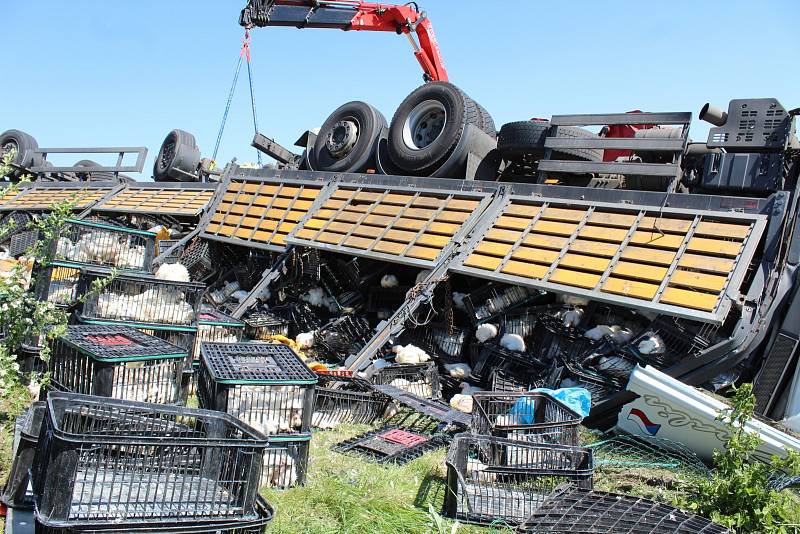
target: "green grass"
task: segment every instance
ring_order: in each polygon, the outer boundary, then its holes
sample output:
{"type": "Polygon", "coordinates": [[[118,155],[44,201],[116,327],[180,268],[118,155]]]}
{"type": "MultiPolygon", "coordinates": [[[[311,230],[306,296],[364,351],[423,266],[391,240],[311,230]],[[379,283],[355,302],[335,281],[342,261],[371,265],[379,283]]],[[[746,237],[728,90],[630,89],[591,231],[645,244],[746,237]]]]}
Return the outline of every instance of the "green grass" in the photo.
{"type": "MultiPolygon", "coordinates": [[[[404,466],[382,466],[330,451],[330,445],[369,430],[367,426],[347,426],[331,431],[315,432],[311,444],[311,456],[308,479],[305,486],[283,491],[265,490],[263,493],[276,509],[276,515],[269,531],[276,533],[356,533],[360,534],[396,533],[421,534],[437,532],[433,518],[429,513],[429,503],[437,513],[441,511],[445,489],[444,449],[428,454],[404,466]]],[[[483,528],[461,524],[456,532],[469,533],[512,532],[506,528],[483,528]]]]}

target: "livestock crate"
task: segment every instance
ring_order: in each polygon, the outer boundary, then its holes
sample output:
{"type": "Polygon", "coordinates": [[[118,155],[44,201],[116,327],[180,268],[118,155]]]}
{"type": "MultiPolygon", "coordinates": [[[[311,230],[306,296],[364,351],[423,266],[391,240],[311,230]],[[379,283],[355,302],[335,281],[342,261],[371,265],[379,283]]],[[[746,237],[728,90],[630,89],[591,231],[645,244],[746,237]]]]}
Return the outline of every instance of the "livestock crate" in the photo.
{"type": "Polygon", "coordinates": [[[356,317],[345,315],[331,321],[314,332],[314,349],[317,354],[330,361],[344,362],[347,356],[357,353],[369,340],[373,334],[373,330],[366,319],[362,317],[356,317]]]}
{"type": "Polygon", "coordinates": [[[390,385],[419,397],[430,399],[441,399],[441,390],[438,369],[433,361],[423,363],[417,364],[392,364],[382,368],[372,376],[372,383],[382,385],[390,385]]]}
{"type": "Polygon", "coordinates": [[[539,295],[538,291],[519,286],[507,286],[499,284],[489,283],[464,296],[463,301],[467,315],[474,325],[486,322],[517,307],[524,305],[539,295]]]}
{"type": "Polygon", "coordinates": [[[474,380],[485,386],[489,384],[493,373],[500,369],[513,374],[537,374],[547,369],[547,364],[529,352],[520,352],[512,351],[493,343],[477,345],[478,355],[474,358],[471,375],[474,380]]]}
{"type": "Polygon", "coordinates": [[[51,246],[52,259],[79,266],[98,266],[132,271],[151,272],[156,245],[156,233],[84,220],[68,219],[60,231],[58,238],[53,240],[51,246]]]}
{"type": "Polygon", "coordinates": [[[312,438],[311,433],[292,436],[277,436],[269,438],[269,444],[264,454],[262,474],[260,483],[261,487],[267,487],[279,489],[287,489],[305,484],[308,468],[308,461],[310,442],[312,438]]]}
{"type": "Polygon", "coordinates": [[[449,439],[444,435],[423,431],[396,425],[388,425],[379,429],[370,431],[335,445],[331,448],[335,451],[359,457],[374,463],[403,465],[421,456],[427,452],[439,449],[447,445],[449,439]]]}
{"type": "Polygon", "coordinates": [[[245,328],[245,333],[249,339],[264,340],[270,340],[274,335],[289,336],[289,321],[269,312],[263,311],[257,311],[244,318],[245,328]]]}
{"type": "Polygon", "coordinates": [[[186,350],[155,337],[125,326],[80,325],[67,327],[66,333],[52,342],[49,369],[52,387],[57,390],[128,400],[169,404],[186,402],[183,384],[183,373],[187,358],[186,350]]]}
{"type": "Polygon", "coordinates": [[[44,522],[40,517],[36,517],[35,534],[130,534],[134,533],[151,534],[264,534],[266,527],[272,520],[274,516],[274,508],[264,499],[260,497],[256,500],[257,519],[236,519],[188,522],[163,521],[155,520],[144,523],[120,524],[120,522],[104,523],[94,522],[88,525],[76,526],[66,526],[44,522]]]}
{"type": "Polygon", "coordinates": [[[472,332],[465,329],[458,329],[451,332],[446,328],[432,327],[425,326],[407,330],[400,336],[400,344],[412,344],[422,349],[441,363],[451,364],[464,362],[464,355],[472,332]]]}
{"type": "Polygon", "coordinates": [[[524,442],[489,436],[481,436],[465,433],[455,436],[447,455],[447,489],[445,497],[445,515],[463,522],[481,524],[505,523],[509,525],[517,525],[526,520],[546,499],[559,484],[567,482],[586,489],[592,489],[593,471],[592,453],[589,449],[559,445],[524,442]]]}
{"type": "Polygon", "coordinates": [[[214,265],[211,255],[211,244],[207,241],[199,238],[195,238],[187,244],[180,257],[179,262],[187,268],[193,280],[198,280],[202,281],[211,277],[217,270],[214,265]]]}
{"type": "Polygon", "coordinates": [[[197,316],[197,333],[194,348],[192,352],[195,360],[199,360],[200,354],[200,345],[202,342],[235,343],[241,342],[244,334],[245,327],[245,323],[210,307],[202,306],[197,316]]]}
{"type": "Polygon", "coordinates": [[[38,443],[42,421],[46,411],[46,404],[42,401],[37,401],[17,420],[17,427],[19,434],[19,440],[15,448],[13,462],[5,485],[0,496],[0,503],[10,507],[25,509],[33,508],[33,496],[29,489],[29,473],[32,467],[35,454],[38,443]]]}
{"type": "Polygon", "coordinates": [[[491,391],[510,392],[522,392],[529,391],[536,388],[544,387],[547,378],[542,376],[536,377],[533,375],[525,373],[518,374],[495,368],[490,374],[491,378],[491,391]]]}
{"type": "Polygon", "coordinates": [[[319,429],[331,429],[341,424],[371,424],[384,415],[390,401],[388,397],[373,390],[365,380],[349,377],[338,377],[319,373],[315,396],[314,411],[312,417],[312,427],[319,429]]]}
{"type": "Polygon", "coordinates": [[[473,396],[473,406],[471,428],[474,433],[537,443],[553,443],[574,446],[579,446],[579,428],[582,417],[563,403],[543,392],[504,393],[494,392],[475,392],[473,396]]]}
{"type": "Polygon", "coordinates": [[[85,300],[79,314],[81,322],[93,324],[122,324],[138,328],[150,328],[157,327],[181,330],[195,330],[197,313],[205,286],[201,283],[168,281],[159,279],[152,276],[124,274],[112,277],[108,283],[106,273],[92,269],[83,270],[81,277],[81,291],[85,293],[85,300]],[[98,291],[89,291],[95,281],[106,284],[98,291]]]}
{"type": "Polygon", "coordinates": [[[159,239],[156,244],[156,255],[159,255],[169,251],[168,255],[164,257],[162,262],[167,264],[178,263],[181,255],[184,249],[182,246],[173,248],[179,240],[167,239],[159,239]]]}
{"type": "Polygon", "coordinates": [[[82,295],[80,284],[81,268],[57,262],[53,262],[43,267],[37,272],[35,292],[38,299],[42,301],[48,301],[63,309],[71,308],[78,305],[82,295]]]}
{"type": "Polygon", "coordinates": [[[565,326],[559,318],[547,313],[543,313],[538,317],[537,327],[532,340],[532,346],[528,349],[541,361],[548,362],[558,357],[565,358],[575,362],[579,361],[597,347],[599,343],[586,338],[581,330],[577,328],[565,326]]]}
{"type": "Polygon", "coordinates": [[[246,343],[231,344],[219,343],[202,343],[201,348],[201,362],[198,377],[198,398],[201,407],[229,413],[267,435],[304,433],[310,431],[314,402],[314,393],[317,377],[290,347],[278,344],[246,343]]]}
{"type": "Polygon", "coordinates": [[[659,317],[642,333],[634,339],[626,348],[626,353],[634,357],[638,362],[648,365],[652,365],[659,369],[663,369],[684,360],[696,357],[698,353],[711,345],[716,334],[716,327],[712,325],[695,325],[672,318],[659,317]],[[645,350],[648,340],[650,346],[645,350]],[[657,341],[653,344],[653,338],[657,341]]]}
{"type": "Polygon", "coordinates": [[[16,257],[30,253],[38,241],[39,235],[38,229],[29,229],[12,234],[7,241],[7,247],[9,256],[16,257]]]}
{"type": "Polygon", "coordinates": [[[258,519],[256,504],[264,452],[268,444],[266,437],[230,415],[211,411],[74,394],[53,392],[47,397],[48,412],[44,419],[41,436],[45,438],[38,448],[34,463],[33,482],[37,513],[40,520],[49,524],[90,524],[94,522],[116,522],[127,525],[159,521],[189,522],[199,520],[258,519]]]}

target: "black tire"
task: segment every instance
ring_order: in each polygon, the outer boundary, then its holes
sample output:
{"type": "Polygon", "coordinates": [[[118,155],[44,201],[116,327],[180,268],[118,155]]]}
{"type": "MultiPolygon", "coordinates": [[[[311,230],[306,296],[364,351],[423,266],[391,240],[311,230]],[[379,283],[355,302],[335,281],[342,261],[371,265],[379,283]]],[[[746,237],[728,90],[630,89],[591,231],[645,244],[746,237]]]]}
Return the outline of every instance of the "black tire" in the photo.
{"type": "Polygon", "coordinates": [[[387,128],[386,118],[374,107],[362,101],[351,101],[337,108],[324,122],[308,155],[308,167],[317,171],[363,173],[374,164],[378,141],[382,131],[387,128]]]}
{"type": "MultiPolygon", "coordinates": [[[[558,159],[566,159],[588,161],[602,161],[604,151],[601,149],[561,149],[552,151],[558,159]]],[[[559,126],[557,132],[557,136],[569,138],[595,137],[594,133],[579,127],[559,126]]]]}
{"type": "MultiPolygon", "coordinates": [[[[0,155],[5,156],[10,150],[15,150],[15,155],[11,162],[16,165],[28,168],[42,165],[44,159],[39,155],[28,154],[28,150],[33,150],[38,148],[38,143],[32,136],[22,131],[11,129],[0,134],[0,155]]],[[[18,179],[25,173],[20,170],[13,170],[7,177],[11,179],[18,179]]]]}
{"type": "Polygon", "coordinates": [[[155,181],[194,181],[198,179],[197,169],[201,159],[200,151],[192,134],[176,128],[167,135],[161,146],[154,162],[153,175],[155,181]]]}
{"type": "Polygon", "coordinates": [[[673,177],[663,176],[651,176],[629,175],[624,177],[624,188],[629,190],[652,191],[666,191],[672,181],[673,177]]]}
{"type": "Polygon", "coordinates": [[[550,128],[550,121],[520,121],[505,124],[501,127],[498,137],[498,149],[505,160],[512,161],[517,161],[529,156],[533,159],[541,159],[544,155],[544,143],[550,128]]]}
{"type": "MultiPolygon", "coordinates": [[[[656,139],[678,139],[682,137],[682,128],[652,128],[639,130],[635,132],[635,138],[656,139]]],[[[672,162],[674,152],[669,152],[640,151],[635,154],[645,163],[667,163],[672,162]]]]}
{"type": "Polygon", "coordinates": [[[481,129],[481,119],[477,104],[458,88],[450,83],[442,82],[432,82],[417,89],[404,99],[393,116],[388,132],[388,152],[393,163],[405,172],[418,175],[429,175],[448,159],[455,149],[464,134],[468,123],[481,129]],[[439,129],[435,125],[427,128],[428,121],[438,119],[444,110],[444,121],[439,129]]]}
{"type": "Polygon", "coordinates": [[[477,105],[480,121],[479,127],[486,133],[492,137],[496,139],[497,137],[497,132],[495,123],[493,119],[487,110],[483,106],[476,102],[475,101],[476,107],[477,105]]]}

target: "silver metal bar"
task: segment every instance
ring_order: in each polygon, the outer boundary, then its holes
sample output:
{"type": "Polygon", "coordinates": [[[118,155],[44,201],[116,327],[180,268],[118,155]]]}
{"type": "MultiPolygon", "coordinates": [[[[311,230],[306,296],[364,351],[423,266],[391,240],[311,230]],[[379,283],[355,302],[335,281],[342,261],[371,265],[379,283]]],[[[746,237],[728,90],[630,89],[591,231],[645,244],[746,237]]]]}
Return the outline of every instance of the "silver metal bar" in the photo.
{"type": "Polygon", "coordinates": [[[541,160],[538,165],[538,171],[543,172],[557,172],[583,174],[597,173],[606,174],[629,174],[649,176],[662,176],[675,177],[681,168],[675,164],[646,163],[630,162],[600,162],[557,160],[541,160]]]}
{"type": "Polygon", "coordinates": [[[560,149],[612,149],[646,151],[682,151],[684,147],[684,138],[669,139],[647,138],[607,138],[597,137],[575,138],[563,138],[549,137],[545,139],[545,148],[560,149]]]}
{"type": "Polygon", "coordinates": [[[592,114],[554,115],[550,121],[551,125],[566,126],[604,125],[647,124],[670,124],[681,125],[690,123],[692,116],[691,112],[668,112],[664,113],[628,113],[592,114]]]}

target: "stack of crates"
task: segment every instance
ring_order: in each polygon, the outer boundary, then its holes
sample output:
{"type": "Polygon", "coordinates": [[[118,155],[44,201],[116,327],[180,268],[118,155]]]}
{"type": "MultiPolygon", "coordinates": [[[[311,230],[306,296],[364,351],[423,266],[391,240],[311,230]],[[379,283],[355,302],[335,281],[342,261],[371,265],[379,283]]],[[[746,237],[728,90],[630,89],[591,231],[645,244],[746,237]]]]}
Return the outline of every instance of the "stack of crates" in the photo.
{"type": "Polygon", "coordinates": [[[503,523],[516,526],[526,520],[558,485],[565,483],[591,490],[593,482],[593,457],[591,449],[579,447],[579,427],[583,417],[558,400],[543,392],[509,392],[491,391],[473,393],[471,432],[456,436],[447,455],[447,485],[445,512],[450,517],[465,522],[481,524],[503,523]]]}
{"type": "Polygon", "coordinates": [[[311,425],[317,377],[291,348],[285,345],[256,343],[239,343],[235,344],[204,342],[201,346],[201,362],[197,384],[199,405],[203,408],[226,412],[267,435],[270,444],[265,452],[261,483],[265,486],[283,489],[304,483],[307,469],[311,425]]]}
{"type": "Polygon", "coordinates": [[[189,385],[189,396],[196,395],[196,376],[199,370],[200,362],[200,347],[203,342],[237,343],[242,341],[245,328],[245,323],[207,305],[202,305],[197,317],[197,331],[191,351],[189,364],[185,371],[185,381],[189,385]]]}
{"type": "MultiPolygon", "coordinates": [[[[77,314],[78,321],[83,324],[120,325],[132,327],[181,347],[188,356],[194,348],[197,329],[197,317],[201,299],[205,288],[204,284],[193,282],[180,282],[160,279],[148,274],[119,273],[108,282],[106,273],[93,269],[84,269],[81,274],[80,290],[84,295],[84,301],[77,314]],[[98,291],[91,289],[94,284],[99,284],[102,288],[98,291]]],[[[184,378],[191,379],[190,373],[184,378]]]]}
{"type": "Polygon", "coordinates": [[[155,337],[126,326],[75,325],[67,327],[66,333],[52,342],[49,369],[52,388],[56,390],[134,401],[168,404],[185,404],[187,392],[183,379],[183,371],[188,354],[186,350],[155,337]]]}
{"type": "Polygon", "coordinates": [[[81,295],[79,283],[81,271],[89,266],[109,275],[112,269],[134,273],[150,273],[155,250],[156,233],[88,221],[68,219],[56,238],[49,244],[52,261],[47,265],[42,266],[37,285],[37,294],[40,299],[53,302],[60,307],[68,308],[77,303],[81,295]]]}
{"type": "Polygon", "coordinates": [[[37,533],[104,532],[187,532],[208,534],[221,532],[261,533],[274,514],[272,509],[258,494],[263,455],[268,443],[265,436],[227,414],[173,406],[143,403],[68,393],[52,393],[48,396],[40,440],[32,468],[32,477],[37,533]]]}

